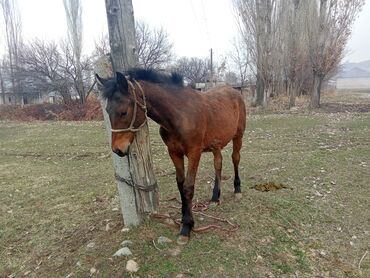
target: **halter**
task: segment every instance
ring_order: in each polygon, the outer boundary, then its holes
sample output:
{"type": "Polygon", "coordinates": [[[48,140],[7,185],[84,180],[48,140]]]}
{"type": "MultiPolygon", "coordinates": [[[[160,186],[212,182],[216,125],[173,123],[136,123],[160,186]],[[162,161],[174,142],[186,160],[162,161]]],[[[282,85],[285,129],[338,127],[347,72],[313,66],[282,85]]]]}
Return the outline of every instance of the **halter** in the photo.
{"type": "Polygon", "coordinates": [[[139,89],[140,90],[143,97],[143,103],[140,103],[137,98],[135,86],[133,85],[131,81],[126,78],[128,85],[130,94],[133,95],[134,99],[134,109],[133,114],[130,125],[128,128],[120,129],[112,129],[111,127],[111,132],[125,132],[129,131],[132,132],[136,132],[138,131],[146,124],[147,120],[147,114],[146,99],[145,94],[140,84],[135,80],[133,80],[136,85],[139,89]],[[145,118],[144,122],[137,128],[134,128],[134,124],[137,116],[137,107],[139,104],[140,108],[144,110],[145,114],[145,118]]]}

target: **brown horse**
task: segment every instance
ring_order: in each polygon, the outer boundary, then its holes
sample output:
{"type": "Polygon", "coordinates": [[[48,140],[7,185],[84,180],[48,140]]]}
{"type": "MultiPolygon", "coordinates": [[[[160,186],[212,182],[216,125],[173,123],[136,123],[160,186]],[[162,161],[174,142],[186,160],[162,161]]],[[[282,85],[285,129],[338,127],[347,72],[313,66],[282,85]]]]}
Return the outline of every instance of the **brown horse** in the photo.
{"type": "Polygon", "coordinates": [[[116,72],[116,78],[105,80],[96,75],[98,80],[103,86],[104,96],[107,100],[107,110],[111,122],[112,134],[112,151],[120,156],[125,156],[138,128],[146,122],[146,115],[160,125],[160,134],[168,149],[169,154],[176,169],[176,179],[182,202],[182,226],[179,234],[187,240],[194,225],[193,217],[191,212],[195,180],[200,158],[202,152],[212,152],[214,156],[215,180],[211,201],[218,202],[220,197],[220,191],[222,160],[221,150],[232,140],[233,144],[232,159],[235,173],[234,182],[234,193],[239,197],[241,196],[240,181],[238,170],[243,135],[246,123],[246,108],[240,92],[230,87],[216,87],[204,93],[183,86],[182,77],[176,74],[170,76],[151,70],[134,69],[128,71],[126,77],[122,73],[116,72]],[[184,163],[184,154],[188,159],[188,169],[185,176],[184,163]]]}

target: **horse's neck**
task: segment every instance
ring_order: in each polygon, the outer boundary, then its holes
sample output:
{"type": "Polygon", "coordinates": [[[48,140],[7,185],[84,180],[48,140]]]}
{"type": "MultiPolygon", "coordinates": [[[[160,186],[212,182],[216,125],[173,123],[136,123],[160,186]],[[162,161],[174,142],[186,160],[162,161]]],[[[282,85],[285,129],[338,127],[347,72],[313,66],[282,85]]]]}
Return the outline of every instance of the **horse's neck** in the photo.
{"type": "Polygon", "coordinates": [[[160,125],[169,128],[173,127],[172,120],[177,118],[178,116],[177,114],[180,112],[174,104],[175,96],[169,91],[162,87],[155,84],[152,84],[148,82],[141,82],[142,87],[145,93],[146,97],[148,116],[154,121],[160,125]]]}

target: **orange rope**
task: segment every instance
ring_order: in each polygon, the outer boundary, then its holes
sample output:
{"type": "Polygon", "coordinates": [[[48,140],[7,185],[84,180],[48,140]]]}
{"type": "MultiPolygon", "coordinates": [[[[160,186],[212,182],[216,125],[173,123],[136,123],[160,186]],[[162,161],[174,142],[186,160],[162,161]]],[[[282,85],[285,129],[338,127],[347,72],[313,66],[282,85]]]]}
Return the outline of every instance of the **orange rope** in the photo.
{"type": "MultiPolygon", "coordinates": [[[[208,210],[210,202],[206,201],[208,202],[198,202],[193,204],[192,206],[192,210],[194,214],[196,214],[215,220],[219,222],[225,223],[232,227],[233,228],[225,228],[220,225],[215,224],[211,224],[204,226],[196,228],[193,228],[193,232],[197,233],[201,233],[211,229],[217,229],[222,230],[228,232],[234,232],[238,229],[238,225],[233,223],[229,220],[227,219],[214,216],[204,213],[204,211],[208,210]]],[[[178,219],[174,219],[170,216],[165,214],[153,214],[152,216],[156,218],[163,219],[170,219],[179,226],[181,226],[181,221],[178,219]]],[[[167,206],[162,206],[167,208],[180,210],[182,208],[174,205],[165,205],[167,206]]],[[[164,202],[175,201],[180,204],[182,203],[175,197],[168,199],[164,202]]]]}

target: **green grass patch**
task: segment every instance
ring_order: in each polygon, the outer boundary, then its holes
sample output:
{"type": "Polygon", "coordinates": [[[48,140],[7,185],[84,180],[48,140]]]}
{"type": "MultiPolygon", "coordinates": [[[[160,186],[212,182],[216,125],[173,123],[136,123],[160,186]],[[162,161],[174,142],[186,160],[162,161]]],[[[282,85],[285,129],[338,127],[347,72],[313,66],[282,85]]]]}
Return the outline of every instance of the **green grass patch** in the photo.
{"type": "MultiPolygon", "coordinates": [[[[171,277],[181,273],[195,277],[265,277],[272,274],[276,277],[289,277],[296,274],[300,277],[311,277],[319,275],[359,277],[358,263],[368,246],[368,207],[370,171],[370,115],[350,113],[322,114],[317,113],[312,115],[294,114],[285,115],[261,114],[250,117],[244,139],[240,165],[243,199],[237,203],[233,198],[233,171],[230,145],[224,151],[222,204],[209,210],[209,214],[228,219],[240,227],[235,233],[212,230],[203,234],[194,234],[189,244],[176,256],[167,255],[175,248],[178,229],[151,219],[125,233],[120,231],[123,227],[110,155],[102,122],[36,122],[30,123],[0,122],[0,278],[12,275],[22,276],[26,273],[32,277],[66,276],[71,273],[77,277],[89,277],[91,268],[95,268],[99,277],[126,276],[125,267],[128,259],[138,261],[140,277],[171,277]],[[250,187],[267,182],[282,183],[290,188],[267,192],[259,192],[250,187]],[[133,241],[130,258],[113,258],[122,241],[128,239],[133,241]],[[175,242],[162,245],[154,244],[159,236],[166,236],[175,242]],[[87,247],[93,241],[93,247],[87,247]]],[[[152,123],[150,127],[154,166],[160,190],[161,205],[169,197],[178,196],[173,165],[158,134],[158,127],[152,123]]],[[[212,155],[206,153],[202,158],[197,178],[195,200],[208,200],[211,195],[210,185],[214,177],[212,155]]],[[[370,275],[368,261],[364,260],[361,266],[362,276],[370,275]]],[[[180,211],[163,207],[159,211],[180,217],[180,211]]],[[[206,222],[196,215],[196,225],[203,226],[206,222]]]]}

